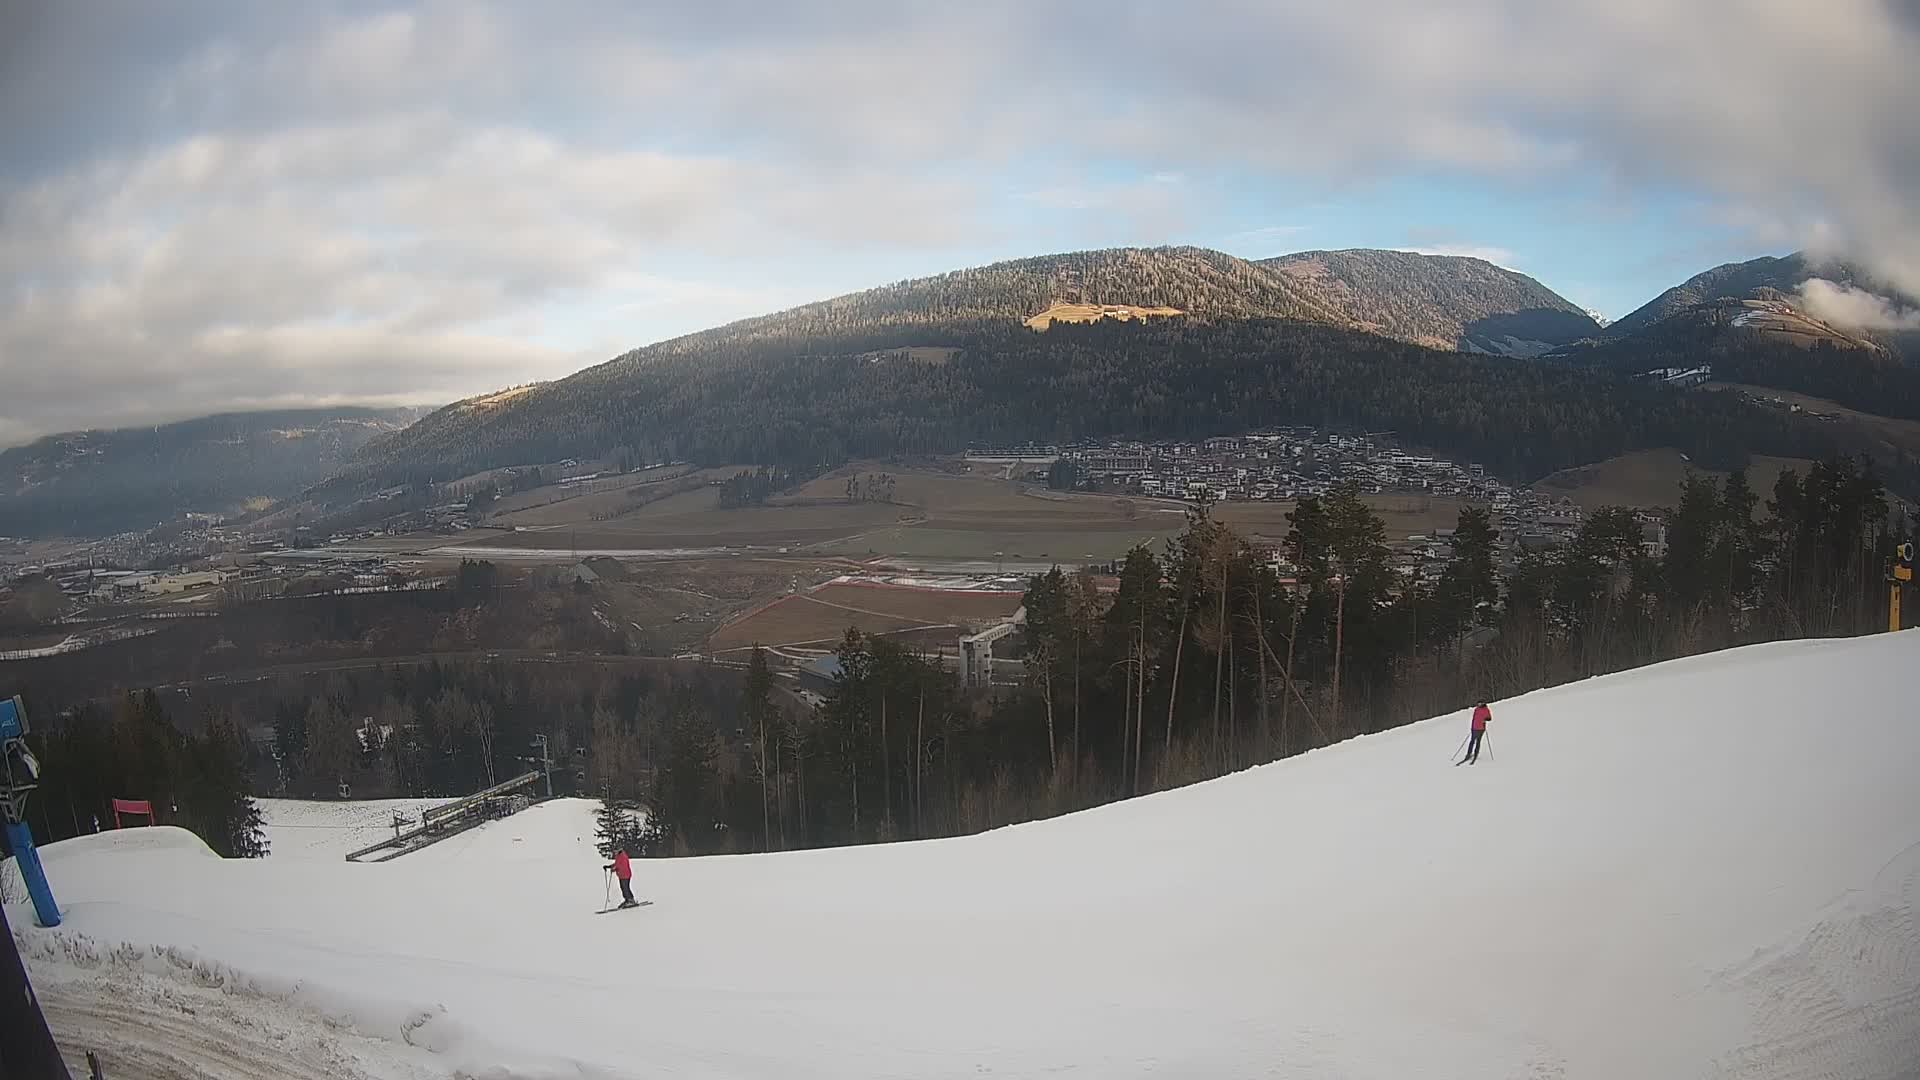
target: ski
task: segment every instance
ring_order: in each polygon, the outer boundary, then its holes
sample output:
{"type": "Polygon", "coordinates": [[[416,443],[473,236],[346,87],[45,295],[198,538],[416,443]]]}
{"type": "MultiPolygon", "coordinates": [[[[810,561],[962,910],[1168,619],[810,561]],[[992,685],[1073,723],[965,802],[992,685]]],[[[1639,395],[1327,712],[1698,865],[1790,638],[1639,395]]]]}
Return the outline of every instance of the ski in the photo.
{"type": "Polygon", "coordinates": [[[600,915],[628,909],[650,906],[654,903],[650,900],[642,900],[632,904],[624,904],[596,911],[594,914],[600,915]]]}

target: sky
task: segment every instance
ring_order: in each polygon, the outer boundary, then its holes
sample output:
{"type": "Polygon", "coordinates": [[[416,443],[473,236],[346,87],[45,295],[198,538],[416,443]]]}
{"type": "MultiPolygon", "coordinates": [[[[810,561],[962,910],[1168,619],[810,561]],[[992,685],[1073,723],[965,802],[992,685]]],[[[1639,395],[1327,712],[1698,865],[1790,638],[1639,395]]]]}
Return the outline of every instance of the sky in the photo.
{"type": "Polygon", "coordinates": [[[1385,247],[1479,256],[1531,275],[1575,302],[1615,318],[1710,265],[1802,249],[1854,260],[1913,295],[1920,285],[1920,0],[1746,0],[1742,3],[1347,0],[1337,4],[1084,2],[556,3],[79,4],[0,0],[0,446],[71,428],[151,423],[237,408],[346,403],[429,404],[568,373],[660,339],[838,293],[999,259],[1094,247],[1196,243],[1250,258],[1316,248],[1385,247]]]}

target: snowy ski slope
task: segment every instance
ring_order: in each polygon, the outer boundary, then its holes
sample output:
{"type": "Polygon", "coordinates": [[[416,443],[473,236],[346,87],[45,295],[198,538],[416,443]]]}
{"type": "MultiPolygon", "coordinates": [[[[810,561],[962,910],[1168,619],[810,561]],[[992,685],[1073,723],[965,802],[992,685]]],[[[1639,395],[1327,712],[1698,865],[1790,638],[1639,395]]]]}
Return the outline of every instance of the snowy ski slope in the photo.
{"type": "Polygon", "coordinates": [[[131,989],[88,1016],[200,1002],[209,1055],[251,1052],[230,1043],[274,1034],[316,1056],[309,1075],[583,1077],[1126,1077],[1899,1078],[1920,1075],[1920,721],[1912,691],[1920,631],[1851,641],[1784,643],[1684,660],[1496,703],[1490,753],[1478,766],[1448,767],[1467,725],[1458,713],[1194,787],[978,837],[882,847],[637,864],[637,891],[656,905],[606,916],[588,802],[548,803],[391,863],[361,866],[329,858],[223,862],[174,830],[123,833],[54,845],[44,854],[69,921],[59,930],[21,929],[35,978],[59,994],[124,978],[131,989]]]}

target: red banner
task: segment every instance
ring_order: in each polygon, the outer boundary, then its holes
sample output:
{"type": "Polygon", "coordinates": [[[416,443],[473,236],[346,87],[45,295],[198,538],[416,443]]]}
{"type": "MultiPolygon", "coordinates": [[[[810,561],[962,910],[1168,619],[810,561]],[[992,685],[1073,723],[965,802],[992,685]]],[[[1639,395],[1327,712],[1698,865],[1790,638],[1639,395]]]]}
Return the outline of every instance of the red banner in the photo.
{"type": "Polygon", "coordinates": [[[112,807],[115,817],[115,828],[122,828],[121,814],[146,815],[151,826],[154,819],[153,810],[150,801],[144,800],[126,800],[116,798],[112,800],[112,807]]]}

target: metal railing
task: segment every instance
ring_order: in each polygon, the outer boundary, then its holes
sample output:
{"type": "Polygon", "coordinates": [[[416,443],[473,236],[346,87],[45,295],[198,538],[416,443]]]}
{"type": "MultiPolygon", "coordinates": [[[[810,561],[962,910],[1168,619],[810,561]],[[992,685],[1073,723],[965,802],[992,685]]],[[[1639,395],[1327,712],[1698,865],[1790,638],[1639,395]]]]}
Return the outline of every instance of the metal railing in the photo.
{"type": "Polygon", "coordinates": [[[502,813],[496,812],[497,802],[537,783],[543,777],[543,772],[533,771],[472,794],[424,811],[420,825],[347,854],[346,861],[360,862],[368,856],[384,852],[389,854],[368,861],[380,862],[414,851],[486,821],[512,812],[517,806],[502,813]]]}

